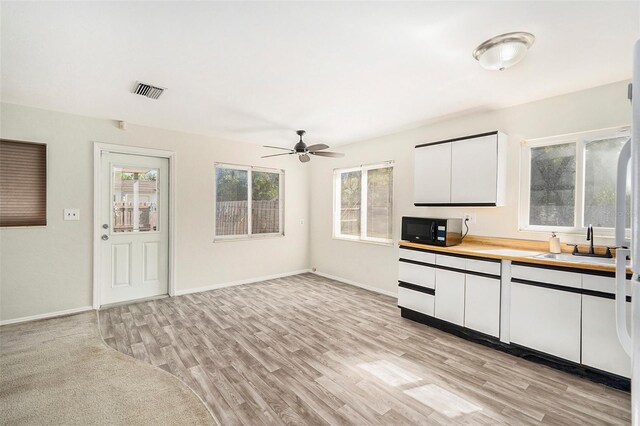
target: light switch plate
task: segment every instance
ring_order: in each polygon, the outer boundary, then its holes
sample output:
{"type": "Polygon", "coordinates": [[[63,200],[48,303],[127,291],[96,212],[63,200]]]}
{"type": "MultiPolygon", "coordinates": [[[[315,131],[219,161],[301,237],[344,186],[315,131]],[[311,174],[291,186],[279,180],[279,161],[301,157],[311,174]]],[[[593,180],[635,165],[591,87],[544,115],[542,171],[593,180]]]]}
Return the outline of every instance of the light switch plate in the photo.
{"type": "Polygon", "coordinates": [[[80,219],[80,210],[78,209],[64,209],[64,220],[67,221],[79,221],[80,219]]]}

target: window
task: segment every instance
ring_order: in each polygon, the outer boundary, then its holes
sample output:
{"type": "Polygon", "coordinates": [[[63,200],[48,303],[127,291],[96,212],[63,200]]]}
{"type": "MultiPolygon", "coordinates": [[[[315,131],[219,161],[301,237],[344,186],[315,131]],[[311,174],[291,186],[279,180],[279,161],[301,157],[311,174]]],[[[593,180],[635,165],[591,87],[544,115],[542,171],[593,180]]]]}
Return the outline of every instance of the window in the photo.
{"type": "MultiPolygon", "coordinates": [[[[568,232],[579,232],[590,224],[597,228],[613,228],[615,224],[615,211],[616,179],[618,156],[629,135],[628,129],[608,129],[601,131],[591,132],[527,142],[523,149],[521,217],[521,228],[533,230],[556,230],[568,232]]],[[[630,227],[630,189],[627,187],[627,227],[630,227]]]]}
{"type": "Polygon", "coordinates": [[[46,226],[46,145],[35,143],[13,141],[0,139],[0,227],[37,226],[46,226]]]}
{"type": "Polygon", "coordinates": [[[568,143],[531,148],[530,157],[531,171],[529,216],[531,225],[573,226],[575,217],[576,151],[574,143],[568,143]]]}
{"type": "Polygon", "coordinates": [[[159,231],[158,217],[159,191],[158,178],[160,169],[154,168],[111,165],[112,180],[111,185],[112,213],[111,232],[142,232],[159,231]]]}
{"type": "Polygon", "coordinates": [[[386,243],[392,243],[392,229],[393,217],[392,213],[393,195],[393,162],[343,169],[335,169],[334,174],[334,237],[352,240],[386,243]]]}
{"type": "Polygon", "coordinates": [[[215,164],[215,240],[246,238],[254,236],[269,236],[284,235],[283,227],[284,211],[283,207],[284,179],[284,171],[271,169],[223,164],[215,164]]]}

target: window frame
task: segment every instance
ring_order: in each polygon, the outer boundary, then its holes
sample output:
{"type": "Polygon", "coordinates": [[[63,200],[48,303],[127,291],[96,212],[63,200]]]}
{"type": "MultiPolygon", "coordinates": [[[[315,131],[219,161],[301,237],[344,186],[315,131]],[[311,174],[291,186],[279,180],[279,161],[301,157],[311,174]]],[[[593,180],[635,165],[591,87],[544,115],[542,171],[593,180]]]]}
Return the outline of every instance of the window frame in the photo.
{"type": "Polygon", "coordinates": [[[393,218],[393,209],[395,193],[395,179],[393,179],[394,163],[393,159],[388,161],[345,168],[336,168],[333,172],[333,188],[332,235],[333,239],[383,245],[393,245],[393,235],[394,231],[393,218]],[[392,168],[392,190],[391,213],[392,218],[391,233],[391,237],[388,239],[366,236],[367,226],[367,197],[368,193],[367,178],[367,171],[383,168],[392,168]],[[360,236],[341,234],[340,231],[341,215],[339,211],[341,204],[341,175],[344,173],[354,172],[355,171],[361,171],[361,198],[360,221],[360,236]]]}
{"type": "MultiPolygon", "coordinates": [[[[555,232],[567,234],[584,234],[588,225],[584,223],[585,198],[585,147],[586,143],[596,140],[630,136],[630,130],[629,126],[623,126],[556,136],[526,140],[521,143],[519,215],[519,230],[525,232],[555,232]],[[576,152],[574,226],[530,225],[530,215],[531,148],[565,144],[574,143],[576,152]]],[[[614,227],[594,227],[599,236],[613,237],[615,232],[614,227]]],[[[628,227],[625,234],[630,234],[628,227]]]]}
{"type": "Polygon", "coordinates": [[[227,163],[216,162],[214,165],[214,175],[213,179],[214,183],[214,195],[213,200],[214,204],[213,208],[214,226],[213,233],[214,235],[213,242],[234,241],[280,237],[285,237],[284,214],[285,205],[284,198],[284,189],[285,169],[279,169],[269,168],[254,166],[250,166],[227,163]],[[216,170],[219,168],[241,170],[247,171],[247,192],[247,234],[231,235],[216,235],[217,221],[217,187],[216,170]],[[252,171],[279,174],[279,231],[274,233],[266,233],[252,234],[252,171]]]}

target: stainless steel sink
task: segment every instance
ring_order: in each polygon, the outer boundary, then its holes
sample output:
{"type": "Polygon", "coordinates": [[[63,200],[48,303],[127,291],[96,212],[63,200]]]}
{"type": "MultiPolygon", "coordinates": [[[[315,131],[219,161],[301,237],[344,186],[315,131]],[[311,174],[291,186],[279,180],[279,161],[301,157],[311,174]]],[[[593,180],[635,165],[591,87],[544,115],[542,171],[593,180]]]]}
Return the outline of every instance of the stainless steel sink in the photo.
{"type": "Polygon", "coordinates": [[[539,252],[528,251],[524,250],[510,249],[492,249],[488,250],[478,250],[478,252],[486,254],[491,254],[501,256],[529,257],[533,257],[534,254],[539,254],[539,252]]]}
{"type": "Polygon", "coordinates": [[[603,264],[611,265],[615,265],[615,258],[605,258],[591,257],[575,256],[571,254],[563,253],[558,254],[548,253],[543,253],[531,257],[533,258],[557,260],[567,262],[580,263],[603,264]]]}
{"type": "Polygon", "coordinates": [[[570,260],[574,257],[572,255],[568,255],[549,253],[544,253],[537,255],[531,257],[546,259],[565,260],[570,260]]]}

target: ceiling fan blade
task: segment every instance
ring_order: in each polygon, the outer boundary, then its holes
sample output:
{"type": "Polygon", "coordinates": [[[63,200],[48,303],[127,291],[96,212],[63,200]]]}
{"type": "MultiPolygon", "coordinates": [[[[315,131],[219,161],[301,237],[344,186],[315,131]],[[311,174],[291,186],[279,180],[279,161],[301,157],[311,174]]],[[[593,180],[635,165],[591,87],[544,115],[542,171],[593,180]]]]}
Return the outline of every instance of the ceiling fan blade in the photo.
{"type": "Polygon", "coordinates": [[[290,153],[285,153],[275,154],[263,156],[260,158],[265,158],[272,157],[276,156],[289,155],[293,154],[293,152],[288,152],[290,153]]]}
{"type": "Polygon", "coordinates": [[[326,149],[330,148],[328,147],[330,146],[323,144],[313,144],[315,145],[308,146],[307,149],[309,151],[318,151],[326,149]]]}
{"type": "Polygon", "coordinates": [[[308,162],[310,161],[310,157],[306,154],[303,154],[299,156],[299,160],[304,163],[308,162]]]}
{"type": "Polygon", "coordinates": [[[264,146],[262,147],[269,148],[278,149],[282,150],[293,151],[289,148],[285,148],[274,146],[264,146]]]}
{"type": "Polygon", "coordinates": [[[318,156],[329,157],[336,157],[334,158],[343,157],[344,155],[344,153],[331,152],[309,152],[310,154],[318,156]]]}

